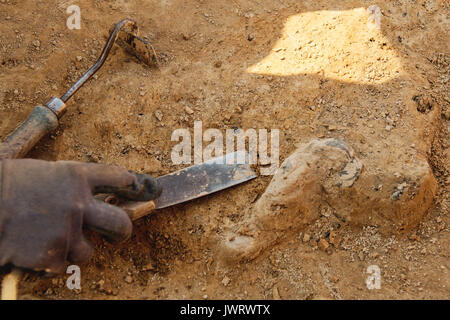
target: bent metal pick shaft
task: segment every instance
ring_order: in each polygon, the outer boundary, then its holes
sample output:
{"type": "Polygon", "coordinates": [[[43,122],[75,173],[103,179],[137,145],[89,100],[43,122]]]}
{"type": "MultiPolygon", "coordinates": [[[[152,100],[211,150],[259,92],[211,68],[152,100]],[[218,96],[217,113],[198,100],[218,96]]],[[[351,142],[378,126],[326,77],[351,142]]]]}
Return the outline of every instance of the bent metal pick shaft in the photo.
{"type": "Polygon", "coordinates": [[[138,30],[136,22],[128,18],[122,20],[114,26],[99,59],[69,90],[59,98],[53,97],[46,103],[42,106],[36,106],[23,124],[22,124],[0,144],[0,159],[12,159],[24,157],[35,145],[41,138],[53,131],[59,126],[59,120],[64,114],[66,110],[66,103],[103,65],[116,41],[130,53],[147,65],[157,64],[157,60],[156,55],[150,43],[137,36],[138,30]]]}

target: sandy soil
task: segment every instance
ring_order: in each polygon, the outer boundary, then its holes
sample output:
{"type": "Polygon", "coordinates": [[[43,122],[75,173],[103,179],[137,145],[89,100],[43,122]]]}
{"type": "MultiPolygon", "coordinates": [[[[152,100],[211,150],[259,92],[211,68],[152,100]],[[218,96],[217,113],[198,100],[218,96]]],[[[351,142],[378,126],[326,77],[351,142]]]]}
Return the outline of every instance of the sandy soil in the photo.
{"type": "Polygon", "coordinates": [[[2,139],[22,121],[35,105],[43,103],[52,95],[60,95],[97,59],[112,24],[125,17],[132,17],[139,23],[142,35],[153,44],[161,61],[161,68],[148,68],[116,47],[105,66],[72,100],[57,132],[44,140],[30,153],[29,157],[52,160],[65,159],[119,164],[133,171],[161,175],[181,168],[171,163],[171,132],[177,128],[193,128],[194,120],[203,120],[203,128],[280,128],[280,161],[284,160],[298,145],[314,138],[346,138],[365,162],[388,172],[417,152],[427,159],[440,186],[432,206],[420,224],[403,235],[380,232],[376,226],[338,225],[325,214],[308,228],[267,249],[252,261],[228,265],[217,257],[217,240],[227,227],[241,222],[249,205],[259,198],[270,181],[270,177],[260,177],[236,188],[189,203],[164,210],[136,222],[132,239],[118,246],[110,245],[95,233],[88,233],[96,248],[95,257],[82,267],[82,290],[73,292],[64,285],[68,275],[50,278],[29,273],[20,284],[21,298],[68,299],[308,299],[450,299],[449,174],[449,49],[448,26],[449,2],[442,0],[398,1],[304,1],[198,0],[36,1],[0,0],[0,135],[2,139]],[[66,8],[72,4],[81,6],[82,30],[68,30],[66,8]],[[367,267],[378,264],[382,277],[381,290],[370,290],[366,287],[367,267]],[[380,30],[367,27],[366,7],[377,4],[382,10],[380,30]],[[326,238],[331,244],[329,250],[320,250],[320,240],[326,238]]]}

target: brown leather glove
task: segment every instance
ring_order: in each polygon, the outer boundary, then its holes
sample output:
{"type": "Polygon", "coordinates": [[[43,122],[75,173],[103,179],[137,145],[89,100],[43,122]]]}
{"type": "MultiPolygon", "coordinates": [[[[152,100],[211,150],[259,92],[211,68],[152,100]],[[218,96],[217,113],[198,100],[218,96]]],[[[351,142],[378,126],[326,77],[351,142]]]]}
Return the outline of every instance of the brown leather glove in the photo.
{"type": "Polygon", "coordinates": [[[85,261],[92,255],[92,247],[85,238],[82,231],[83,225],[107,236],[109,240],[118,242],[129,238],[132,231],[132,224],[126,213],[119,208],[94,199],[93,194],[94,190],[123,189],[138,184],[137,176],[120,167],[89,163],[82,163],[67,161],[50,162],[30,159],[0,161],[0,266],[10,263],[18,267],[55,273],[63,272],[67,260],[77,264],[85,261]]]}

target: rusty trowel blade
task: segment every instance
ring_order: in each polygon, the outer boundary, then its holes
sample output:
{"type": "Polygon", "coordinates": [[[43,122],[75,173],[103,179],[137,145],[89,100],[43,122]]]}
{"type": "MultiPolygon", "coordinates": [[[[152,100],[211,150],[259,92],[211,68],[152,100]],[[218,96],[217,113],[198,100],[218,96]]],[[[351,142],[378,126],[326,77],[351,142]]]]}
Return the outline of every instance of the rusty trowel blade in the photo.
{"type": "Polygon", "coordinates": [[[124,31],[120,31],[117,41],[117,43],[129,53],[137,58],[142,62],[150,66],[159,65],[156,53],[151,44],[146,40],[130,32],[122,30],[124,31]]]}
{"type": "Polygon", "coordinates": [[[161,196],[155,201],[156,209],[164,208],[205,196],[210,194],[239,184],[257,177],[248,164],[249,154],[246,152],[236,152],[220,157],[214,158],[201,164],[195,165],[167,175],[159,177],[157,180],[163,190],[161,196]]]}

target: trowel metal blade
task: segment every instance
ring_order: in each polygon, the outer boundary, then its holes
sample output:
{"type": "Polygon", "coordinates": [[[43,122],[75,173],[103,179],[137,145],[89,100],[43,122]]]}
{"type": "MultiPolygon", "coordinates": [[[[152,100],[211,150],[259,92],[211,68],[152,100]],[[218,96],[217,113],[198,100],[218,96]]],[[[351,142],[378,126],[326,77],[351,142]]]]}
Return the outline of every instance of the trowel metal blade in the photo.
{"type": "Polygon", "coordinates": [[[161,196],[155,201],[156,209],[164,208],[205,196],[210,194],[239,184],[248,181],[257,177],[250,167],[247,160],[250,156],[247,152],[240,151],[223,156],[215,158],[200,164],[192,166],[170,174],[157,178],[158,183],[161,185],[163,190],[161,196]]]}
{"type": "Polygon", "coordinates": [[[142,62],[150,66],[157,65],[158,67],[158,60],[155,51],[150,43],[146,40],[137,36],[132,33],[122,30],[119,34],[117,41],[117,43],[129,53],[137,58],[142,62]]]}

